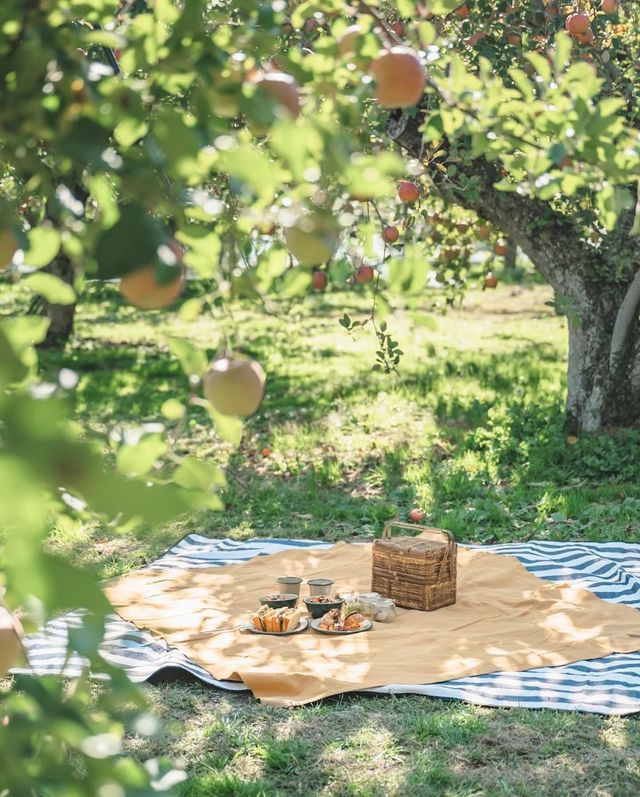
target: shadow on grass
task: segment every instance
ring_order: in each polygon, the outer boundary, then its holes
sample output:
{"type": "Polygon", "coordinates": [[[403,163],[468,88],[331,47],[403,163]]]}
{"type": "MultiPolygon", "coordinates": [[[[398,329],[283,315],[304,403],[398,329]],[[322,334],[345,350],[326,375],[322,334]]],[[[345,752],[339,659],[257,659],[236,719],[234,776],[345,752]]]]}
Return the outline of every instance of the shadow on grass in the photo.
{"type": "Polygon", "coordinates": [[[154,744],[161,744],[164,752],[176,753],[185,742],[190,748],[189,780],[180,789],[184,797],[222,797],[235,794],[251,797],[300,797],[312,794],[346,797],[486,797],[546,797],[550,794],[566,797],[603,790],[617,797],[636,792],[640,779],[635,763],[635,746],[640,739],[640,730],[631,722],[626,722],[626,742],[620,737],[620,723],[613,719],[568,712],[535,711],[524,709],[485,709],[458,702],[415,696],[344,695],[293,709],[265,708],[247,694],[226,695],[183,678],[179,687],[161,678],[160,695],[174,716],[182,710],[189,741],[183,742],[177,728],[173,738],[150,743],[144,754],[156,755],[154,744]],[[607,730],[614,731],[607,744],[607,730]]]}

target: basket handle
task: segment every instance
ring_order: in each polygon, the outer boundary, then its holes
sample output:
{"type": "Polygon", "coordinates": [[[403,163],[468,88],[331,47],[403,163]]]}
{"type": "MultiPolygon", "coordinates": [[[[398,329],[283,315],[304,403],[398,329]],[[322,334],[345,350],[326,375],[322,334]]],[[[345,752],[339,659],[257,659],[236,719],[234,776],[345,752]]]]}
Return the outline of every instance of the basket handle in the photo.
{"type": "Polygon", "coordinates": [[[433,527],[427,527],[419,525],[407,523],[395,520],[390,520],[385,525],[382,534],[383,539],[388,539],[392,537],[391,529],[394,528],[417,531],[421,533],[427,532],[431,534],[436,534],[446,538],[448,546],[452,547],[455,542],[455,538],[450,531],[433,527]]]}
{"type": "Polygon", "coordinates": [[[446,567],[451,578],[451,564],[453,557],[453,553],[455,542],[454,536],[450,531],[433,527],[426,527],[394,520],[390,520],[385,524],[382,534],[382,539],[391,539],[392,535],[391,528],[398,528],[406,530],[418,531],[421,533],[427,532],[431,534],[436,534],[446,539],[447,545],[445,553],[442,559],[441,566],[438,576],[438,582],[442,580],[443,573],[446,567]]]}

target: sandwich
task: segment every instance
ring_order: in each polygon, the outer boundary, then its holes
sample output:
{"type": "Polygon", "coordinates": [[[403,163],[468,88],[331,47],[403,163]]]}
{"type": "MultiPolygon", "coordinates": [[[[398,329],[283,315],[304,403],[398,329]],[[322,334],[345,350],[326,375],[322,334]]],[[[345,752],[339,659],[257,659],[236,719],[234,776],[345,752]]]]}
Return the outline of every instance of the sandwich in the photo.
{"type": "Polygon", "coordinates": [[[253,626],[258,630],[274,633],[281,633],[285,631],[293,630],[298,626],[301,616],[301,612],[297,609],[284,607],[279,609],[274,609],[264,605],[252,617],[253,626]]]}

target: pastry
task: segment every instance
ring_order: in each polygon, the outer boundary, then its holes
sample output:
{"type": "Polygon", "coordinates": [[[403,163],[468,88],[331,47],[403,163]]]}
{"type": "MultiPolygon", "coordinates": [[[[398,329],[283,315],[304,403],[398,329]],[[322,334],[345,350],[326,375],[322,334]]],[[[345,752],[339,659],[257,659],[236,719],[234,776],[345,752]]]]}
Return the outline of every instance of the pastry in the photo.
{"type": "Polygon", "coordinates": [[[318,626],[323,630],[336,631],[354,631],[358,629],[362,626],[366,619],[362,613],[362,608],[360,604],[353,603],[345,607],[342,612],[338,609],[332,609],[323,616],[318,626]]]}

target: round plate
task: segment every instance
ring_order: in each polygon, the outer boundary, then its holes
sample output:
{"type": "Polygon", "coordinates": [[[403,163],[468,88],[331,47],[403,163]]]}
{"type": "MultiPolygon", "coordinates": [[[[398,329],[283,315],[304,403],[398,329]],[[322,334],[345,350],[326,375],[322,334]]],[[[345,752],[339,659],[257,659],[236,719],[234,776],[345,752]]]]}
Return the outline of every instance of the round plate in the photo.
{"type": "Polygon", "coordinates": [[[365,621],[358,629],[352,630],[334,631],[326,629],[320,627],[321,618],[313,619],[310,624],[313,629],[322,634],[335,635],[348,635],[355,634],[367,631],[373,627],[373,623],[366,618],[365,621]]]}
{"type": "Polygon", "coordinates": [[[309,623],[307,619],[303,617],[299,620],[298,626],[294,629],[280,632],[264,631],[258,629],[251,625],[247,625],[242,629],[252,633],[261,635],[282,636],[286,636],[296,634],[302,632],[308,627],[309,623]]]}

